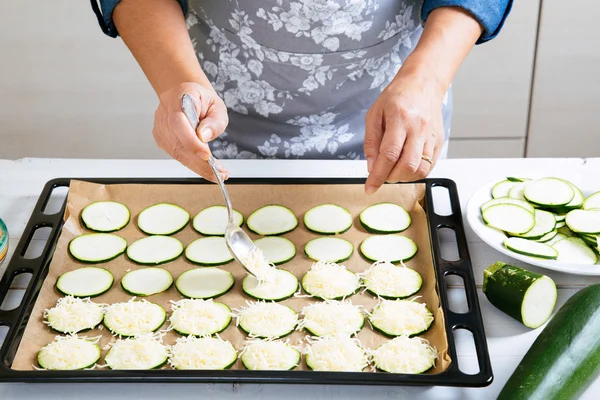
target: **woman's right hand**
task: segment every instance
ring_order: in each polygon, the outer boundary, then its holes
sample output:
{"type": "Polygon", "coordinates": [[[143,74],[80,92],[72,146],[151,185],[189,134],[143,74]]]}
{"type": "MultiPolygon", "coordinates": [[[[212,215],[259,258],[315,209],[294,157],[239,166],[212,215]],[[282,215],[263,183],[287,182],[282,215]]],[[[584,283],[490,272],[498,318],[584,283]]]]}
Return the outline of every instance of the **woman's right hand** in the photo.
{"type": "MultiPolygon", "coordinates": [[[[194,172],[206,179],[215,182],[215,177],[207,161],[210,157],[210,150],[207,143],[222,134],[226,129],[228,122],[228,118],[226,106],[213,89],[206,87],[194,82],[185,82],[165,91],[159,97],[160,103],[155,113],[153,135],[158,146],[172,157],[194,172]],[[182,96],[187,93],[192,99],[201,122],[195,132],[182,110],[182,96]]],[[[218,170],[224,179],[228,179],[230,173],[217,161],[218,170]]]]}

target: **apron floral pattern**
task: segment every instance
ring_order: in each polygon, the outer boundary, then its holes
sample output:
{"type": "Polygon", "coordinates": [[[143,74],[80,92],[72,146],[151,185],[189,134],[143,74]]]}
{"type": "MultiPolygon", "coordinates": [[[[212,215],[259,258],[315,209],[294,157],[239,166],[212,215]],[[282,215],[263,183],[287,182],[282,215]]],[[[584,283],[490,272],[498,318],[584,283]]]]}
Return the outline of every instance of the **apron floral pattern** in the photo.
{"type": "MultiPolygon", "coordinates": [[[[283,158],[300,159],[364,159],[363,143],[366,111],[392,79],[420,37],[422,30],[419,18],[421,0],[190,0],[187,26],[201,66],[228,108],[230,121],[226,132],[210,144],[215,157],[225,159],[283,158]]],[[[446,140],[449,136],[452,105],[450,90],[445,96],[442,109],[446,140]]]]}

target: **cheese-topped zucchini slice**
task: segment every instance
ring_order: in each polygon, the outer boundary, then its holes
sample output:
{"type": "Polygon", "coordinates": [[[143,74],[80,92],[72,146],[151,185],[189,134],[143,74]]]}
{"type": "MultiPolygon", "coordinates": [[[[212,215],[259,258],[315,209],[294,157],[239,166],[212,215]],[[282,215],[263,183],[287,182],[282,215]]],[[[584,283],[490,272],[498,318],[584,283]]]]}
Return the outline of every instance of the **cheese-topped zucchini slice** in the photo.
{"type": "Polygon", "coordinates": [[[318,233],[331,235],[343,233],[352,227],[352,215],[347,209],[335,204],[324,204],[315,207],[307,211],[304,216],[304,224],[308,230],[318,233]]]}
{"type": "Polygon", "coordinates": [[[84,337],[80,337],[76,335],[71,335],[67,336],[56,336],[54,341],[45,346],[38,352],[37,357],[38,365],[42,368],[48,370],[79,370],[93,367],[99,361],[101,354],[101,350],[97,343],[98,339],[91,340],[84,337]]]}
{"type": "Polygon", "coordinates": [[[141,211],[138,216],[138,226],[141,231],[149,235],[172,235],[182,230],[188,223],[190,219],[190,214],[184,209],[174,204],[166,203],[160,203],[149,207],[141,211]]]}
{"type": "Polygon", "coordinates": [[[247,275],[242,282],[242,290],[249,296],[258,300],[277,301],[286,299],[294,295],[298,290],[299,285],[297,277],[288,271],[281,269],[274,269],[273,273],[270,273],[266,280],[260,281],[251,275],[247,275]]]}
{"type": "Polygon", "coordinates": [[[259,235],[266,236],[281,235],[295,229],[298,224],[298,220],[293,212],[289,208],[279,205],[268,205],[258,209],[248,216],[247,223],[247,227],[253,232],[259,235]]]}
{"type": "Polygon", "coordinates": [[[169,363],[173,368],[180,370],[222,370],[230,367],[237,361],[237,352],[231,343],[218,337],[199,337],[190,336],[177,339],[176,344],[169,347],[170,356],[169,363]]]}
{"type": "Polygon", "coordinates": [[[302,279],[302,286],[304,291],[316,298],[326,300],[338,300],[352,295],[357,292],[360,286],[360,282],[359,277],[344,266],[336,263],[319,261],[313,264],[310,270],[306,272],[302,279]]]}
{"type": "Polygon", "coordinates": [[[369,316],[372,327],[388,336],[398,336],[402,335],[413,336],[418,335],[428,330],[434,319],[433,315],[426,305],[413,300],[382,300],[379,304],[375,306],[369,316]]]}
{"type": "Polygon", "coordinates": [[[75,333],[94,328],[102,322],[104,315],[102,306],[91,301],[89,298],[84,299],[68,296],[59,299],[54,307],[44,311],[45,323],[54,330],[61,333],[75,333]]]}
{"type": "Polygon", "coordinates": [[[85,263],[100,263],[109,261],[123,254],[127,246],[127,241],[123,238],[117,235],[108,233],[92,233],[78,236],[71,240],[68,247],[70,254],[76,259],[85,263]]]}
{"type": "Polygon", "coordinates": [[[358,332],[364,327],[364,317],[359,306],[353,304],[348,301],[326,301],[324,302],[317,302],[304,307],[302,310],[303,318],[300,325],[302,327],[313,335],[321,337],[324,336],[349,336],[358,332]]]}
{"type": "Polygon", "coordinates": [[[187,246],[185,250],[185,257],[191,262],[199,265],[212,266],[216,266],[226,264],[232,261],[234,258],[228,248],[224,237],[216,236],[196,239],[187,246]]]}
{"type": "Polygon", "coordinates": [[[113,343],[105,357],[106,364],[110,369],[117,370],[146,370],[159,368],[167,362],[168,358],[168,349],[161,341],[160,335],[145,334],[138,337],[132,338],[120,339],[113,343]]]}
{"type": "Polygon", "coordinates": [[[173,303],[170,320],[172,328],[181,335],[209,336],[224,330],[229,326],[231,319],[231,309],[225,304],[210,300],[194,299],[185,299],[173,303]]]}
{"type": "Polygon", "coordinates": [[[397,266],[389,262],[376,262],[362,274],[362,278],[363,284],[368,291],[377,296],[390,299],[401,298],[405,298],[413,295],[419,291],[422,285],[422,276],[416,271],[403,265],[397,266]]]}
{"type": "Polygon", "coordinates": [[[214,267],[203,267],[189,270],[182,273],[176,280],[175,285],[178,291],[185,297],[189,298],[204,299],[215,298],[228,292],[234,286],[234,277],[230,272],[214,267]]]}
{"type": "MultiPolygon", "coordinates": [[[[197,214],[193,219],[192,225],[195,230],[201,234],[207,236],[224,236],[229,217],[228,216],[227,208],[224,206],[216,205],[204,209],[197,214]]],[[[233,210],[234,217],[233,215],[234,222],[237,226],[241,226],[243,224],[244,218],[242,214],[237,210],[233,210]]]]}
{"type": "Polygon", "coordinates": [[[57,290],[63,294],[78,297],[96,297],[106,292],[112,287],[114,280],[112,273],[106,269],[95,267],[84,267],[63,273],[58,279],[56,285],[57,290]]]}
{"type": "Polygon", "coordinates": [[[411,238],[397,234],[389,234],[391,235],[372,236],[365,239],[360,246],[360,251],[366,259],[374,262],[381,261],[386,261],[394,263],[411,260],[416,254],[418,249],[417,245],[411,238]]]}
{"type": "Polygon", "coordinates": [[[136,263],[143,265],[157,265],[169,262],[178,258],[184,252],[184,246],[177,238],[168,236],[157,236],[159,235],[141,238],[132,243],[127,249],[126,253],[129,259],[136,263]]]}
{"type": "Polygon", "coordinates": [[[163,292],[169,289],[173,283],[173,278],[169,271],[165,269],[156,267],[146,267],[137,270],[133,270],[125,274],[121,280],[121,285],[124,291],[135,296],[149,296],[163,292]]]}
{"type": "Polygon", "coordinates": [[[398,233],[404,231],[410,226],[412,221],[408,212],[402,207],[396,204],[390,203],[381,203],[370,206],[361,212],[359,218],[362,225],[368,232],[375,233],[398,233]]]}
{"type": "Polygon", "coordinates": [[[368,356],[356,338],[345,337],[324,337],[313,341],[305,350],[305,358],[307,366],[311,369],[317,371],[336,371],[359,372],[369,365],[368,356]]]}
{"type": "Polygon", "coordinates": [[[382,371],[393,373],[414,374],[420,374],[425,372],[433,367],[437,357],[437,350],[431,346],[427,340],[419,337],[399,336],[386,342],[371,352],[372,361],[376,368],[382,371]]]}
{"type": "Polygon", "coordinates": [[[119,230],[125,227],[130,222],[130,211],[124,204],[113,201],[99,201],[87,205],[81,212],[81,221],[86,228],[97,232],[111,232],[119,230]]]}
{"type": "Polygon", "coordinates": [[[119,336],[128,337],[156,331],[162,326],[166,319],[166,311],[160,305],[143,300],[134,300],[132,299],[126,302],[115,303],[106,307],[105,312],[104,325],[114,334],[119,336]]]}
{"type": "Polygon", "coordinates": [[[236,310],[236,322],[239,327],[251,337],[264,338],[271,338],[269,339],[279,338],[287,335],[294,331],[298,322],[298,315],[292,308],[276,303],[270,302],[259,301],[255,302],[248,302],[246,306],[236,310]]]}
{"type": "Polygon", "coordinates": [[[299,365],[301,356],[300,352],[289,344],[279,340],[253,340],[242,350],[241,360],[245,368],[249,370],[291,370],[299,365]]]}

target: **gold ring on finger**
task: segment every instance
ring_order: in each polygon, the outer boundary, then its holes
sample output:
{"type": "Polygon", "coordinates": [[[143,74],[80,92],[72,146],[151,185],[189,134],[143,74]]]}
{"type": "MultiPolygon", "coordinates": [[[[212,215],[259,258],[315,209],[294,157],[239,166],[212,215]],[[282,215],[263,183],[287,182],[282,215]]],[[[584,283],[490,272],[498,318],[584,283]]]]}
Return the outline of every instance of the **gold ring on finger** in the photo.
{"type": "Polygon", "coordinates": [[[433,160],[430,157],[423,155],[420,157],[425,161],[432,165],[433,164],[433,160]]]}

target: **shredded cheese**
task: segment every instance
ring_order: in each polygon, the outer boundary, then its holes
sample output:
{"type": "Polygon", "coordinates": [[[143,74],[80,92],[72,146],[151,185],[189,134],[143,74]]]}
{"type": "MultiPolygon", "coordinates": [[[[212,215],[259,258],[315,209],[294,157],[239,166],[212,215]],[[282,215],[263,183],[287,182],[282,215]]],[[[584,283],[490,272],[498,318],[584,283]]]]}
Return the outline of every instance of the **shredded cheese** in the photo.
{"type": "Polygon", "coordinates": [[[166,317],[166,312],[161,306],[144,300],[136,300],[133,298],[126,302],[116,303],[106,306],[104,322],[107,328],[115,334],[125,336],[133,336],[145,333],[150,333],[158,329],[163,324],[166,317]]]}
{"type": "Polygon", "coordinates": [[[54,341],[43,347],[39,352],[37,357],[38,363],[43,369],[52,370],[76,370],[94,366],[100,357],[100,349],[97,343],[101,337],[93,338],[80,337],[75,334],[66,336],[56,336],[54,341]]]}
{"type": "Polygon", "coordinates": [[[311,344],[305,349],[306,361],[308,366],[315,371],[350,371],[359,372],[363,370],[369,363],[367,355],[357,339],[346,337],[324,337],[326,338],[311,339],[311,344]]]}
{"type": "Polygon", "coordinates": [[[376,262],[361,275],[366,289],[374,293],[379,296],[390,297],[407,297],[417,292],[420,288],[422,284],[422,278],[418,272],[405,266],[397,266],[389,262],[384,261],[382,262],[376,262]]]}
{"type": "Polygon", "coordinates": [[[270,302],[259,301],[255,302],[246,302],[247,306],[239,309],[235,310],[236,324],[239,326],[252,337],[269,338],[276,338],[281,337],[293,331],[298,323],[298,317],[295,311],[289,307],[276,303],[270,302]]]}
{"type": "Polygon", "coordinates": [[[221,331],[227,327],[231,319],[231,311],[229,307],[222,303],[214,302],[210,298],[209,300],[197,299],[185,299],[172,303],[172,312],[170,320],[173,329],[185,335],[200,335],[198,336],[210,335],[221,331]]]}
{"type": "Polygon", "coordinates": [[[357,291],[360,285],[359,277],[345,268],[347,267],[332,262],[322,261],[318,261],[312,265],[311,269],[305,274],[302,280],[302,286],[306,292],[314,296],[324,299],[335,299],[344,298],[351,295],[357,291]]]}
{"type": "Polygon", "coordinates": [[[45,310],[43,315],[46,321],[43,321],[53,329],[62,333],[75,333],[87,329],[91,329],[100,324],[104,316],[103,307],[93,302],[88,298],[83,299],[70,296],[66,296],[58,300],[54,308],[45,310]]]}
{"type": "Polygon", "coordinates": [[[183,370],[187,369],[206,370],[218,370],[227,368],[234,363],[237,358],[237,352],[231,343],[218,337],[199,337],[189,336],[180,338],[177,340],[175,345],[169,347],[170,356],[169,360],[169,364],[176,369],[183,370]]]}
{"type": "Polygon", "coordinates": [[[300,352],[288,343],[280,340],[260,340],[256,339],[249,342],[242,352],[241,357],[243,363],[246,368],[250,370],[288,370],[292,369],[298,365],[300,360],[300,352]]]}
{"type": "Polygon", "coordinates": [[[349,336],[359,331],[362,327],[364,323],[364,318],[359,306],[355,305],[348,301],[325,301],[311,304],[302,309],[303,318],[300,324],[301,328],[306,329],[318,336],[349,336]]]}
{"type": "Polygon", "coordinates": [[[427,330],[433,321],[433,315],[429,310],[425,304],[418,302],[414,300],[383,300],[375,307],[370,315],[370,321],[372,325],[390,335],[396,336],[403,335],[415,335],[427,330]]]}
{"type": "Polygon", "coordinates": [[[395,338],[383,344],[369,353],[375,366],[381,370],[392,373],[404,373],[415,374],[422,373],[433,367],[438,354],[436,349],[432,347],[426,339],[418,337],[408,338],[410,337],[402,335],[395,338]]]}
{"type": "Polygon", "coordinates": [[[276,274],[277,268],[265,258],[263,252],[257,247],[256,247],[245,256],[242,260],[243,265],[249,270],[260,283],[273,283],[276,279],[276,274]]]}
{"type": "Polygon", "coordinates": [[[168,357],[167,347],[162,344],[162,335],[158,334],[144,334],[134,338],[120,339],[110,345],[110,349],[105,357],[106,364],[112,369],[118,370],[129,369],[150,369],[158,367],[166,362],[168,357]]]}

